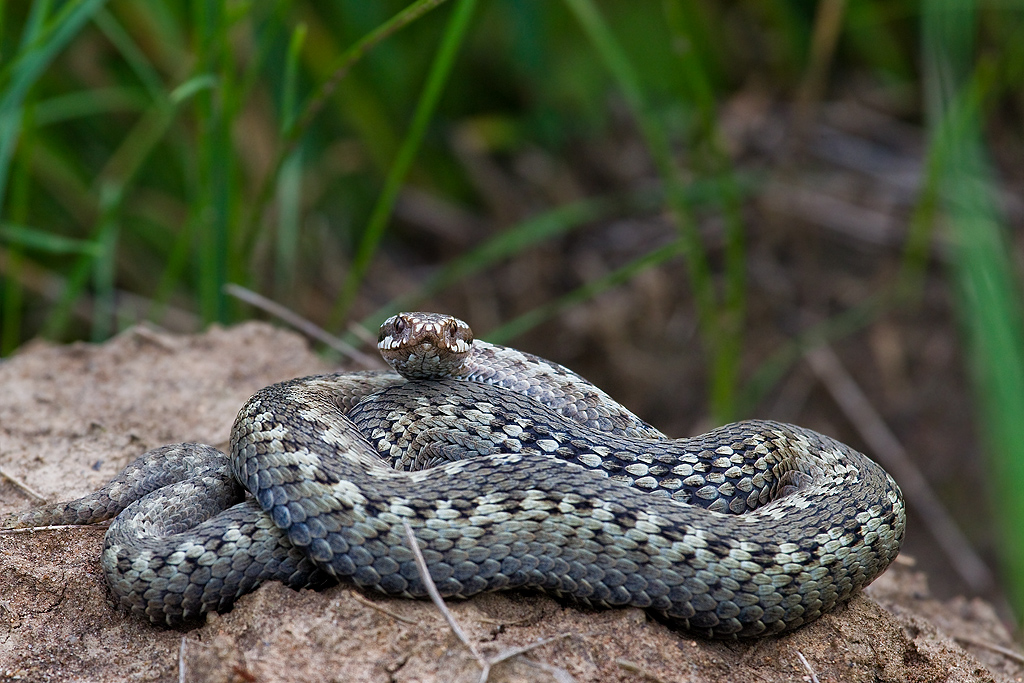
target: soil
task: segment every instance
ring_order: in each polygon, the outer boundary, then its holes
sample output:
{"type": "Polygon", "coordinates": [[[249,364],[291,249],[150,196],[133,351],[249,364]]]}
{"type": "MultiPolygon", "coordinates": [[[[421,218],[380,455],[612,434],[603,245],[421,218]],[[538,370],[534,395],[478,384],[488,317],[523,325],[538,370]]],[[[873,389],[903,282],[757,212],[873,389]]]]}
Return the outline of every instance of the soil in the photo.
{"type": "MultiPolygon", "coordinates": [[[[186,631],[161,628],[136,620],[114,606],[98,565],[104,528],[86,527],[0,536],[0,681],[478,681],[482,668],[430,603],[368,596],[341,585],[319,592],[293,591],[273,582],[240,599],[233,610],[186,631]]],[[[668,681],[1024,681],[1024,669],[1011,637],[987,602],[959,598],[943,602],[930,598],[925,576],[903,557],[862,595],[793,634],[748,642],[699,640],[651,618],[639,609],[589,611],[533,593],[489,594],[448,607],[481,655],[488,657],[542,643],[493,666],[489,681],[668,681]]],[[[102,345],[30,346],[0,367],[0,469],[50,500],[70,499],[98,488],[141,452],[166,443],[193,440],[224,447],[235,412],[252,392],[271,382],[330,369],[297,336],[257,322],[191,336],[172,336],[146,327],[134,328],[102,345]]],[[[0,480],[0,514],[39,502],[9,480],[0,480]]]]}

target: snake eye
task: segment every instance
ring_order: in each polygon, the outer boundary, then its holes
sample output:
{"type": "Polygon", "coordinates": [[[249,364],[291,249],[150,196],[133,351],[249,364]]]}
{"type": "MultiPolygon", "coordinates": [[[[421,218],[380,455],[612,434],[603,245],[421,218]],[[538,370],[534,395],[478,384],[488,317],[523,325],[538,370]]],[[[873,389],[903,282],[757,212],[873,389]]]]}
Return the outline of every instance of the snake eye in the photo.
{"type": "Polygon", "coordinates": [[[447,325],[447,333],[448,337],[454,340],[456,337],[458,330],[458,325],[454,321],[450,321],[447,325]]]}
{"type": "Polygon", "coordinates": [[[397,317],[394,323],[394,331],[396,334],[400,334],[404,332],[406,327],[406,320],[402,317],[397,317]]]}

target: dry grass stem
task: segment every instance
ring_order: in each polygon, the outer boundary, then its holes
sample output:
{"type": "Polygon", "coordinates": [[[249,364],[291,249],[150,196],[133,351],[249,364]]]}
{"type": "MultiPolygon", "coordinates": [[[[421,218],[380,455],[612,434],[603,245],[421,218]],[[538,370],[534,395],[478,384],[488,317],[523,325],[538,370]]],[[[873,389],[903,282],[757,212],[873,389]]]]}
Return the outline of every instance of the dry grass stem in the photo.
{"type": "Polygon", "coordinates": [[[223,286],[225,293],[268,313],[278,318],[307,336],[320,342],[349,358],[362,367],[368,369],[380,369],[384,365],[379,359],[364,353],[318,326],[283,306],[257,293],[233,283],[229,283],[223,286]]]}
{"type": "Polygon", "coordinates": [[[359,339],[369,347],[374,348],[377,343],[376,335],[365,327],[355,322],[351,322],[346,328],[349,332],[359,339]]]}
{"type": "Polygon", "coordinates": [[[576,683],[574,678],[565,669],[552,665],[534,660],[524,659],[523,661],[529,665],[540,669],[552,675],[558,683],[576,683]]]}
{"type": "Polygon", "coordinates": [[[33,533],[39,531],[45,531],[69,529],[81,529],[98,526],[93,524],[85,525],[79,525],[70,524],[66,525],[59,525],[41,526],[20,528],[8,529],[0,529],[0,535],[10,535],[26,533],[33,533]]]}
{"type": "MultiPolygon", "coordinates": [[[[504,650],[491,658],[483,656],[472,643],[447,607],[429,574],[427,566],[410,525],[403,520],[407,541],[413,553],[418,571],[432,600],[446,620],[451,630],[462,644],[469,650],[481,668],[480,683],[487,683],[492,666],[557,640],[573,635],[566,633],[541,639],[529,644],[504,650]]],[[[530,660],[523,660],[553,674],[560,683],[573,683],[573,678],[567,671],[554,666],[530,660]]]]}
{"type": "Polygon", "coordinates": [[[806,658],[803,653],[797,650],[797,655],[801,662],[804,667],[810,676],[812,683],[820,683],[819,679],[806,658]]]}
{"type": "Polygon", "coordinates": [[[126,329],[123,333],[133,336],[150,343],[157,347],[169,352],[176,352],[180,350],[181,342],[168,334],[164,329],[155,327],[150,321],[144,321],[126,329]]]}
{"type": "Polygon", "coordinates": [[[532,643],[525,645],[511,648],[504,650],[494,657],[489,660],[492,665],[540,647],[555,641],[570,637],[575,634],[569,633],[561,634],[540,639],[532,643]]]}
{"type": "Polygon", "coordinates": [[[665,680],[654,674],[644,669],[638,664],[623,658],[617,658],[615,661],[616,665],[623,670],[638,674],[646,679],[655,683],[667,683],[665,680]]]}
{"type": "Polygon", "coordinates": [[[965,636],[955,636],[954,639],[961,643],[987,649],[1002,655],[1009,659],[1020,664],[1024,664],[1024,657],[1021,653],[1006,647],[987,641],[965,636]]]}
{"type": "Polygon", "coordinates": [[[186,679],[185,654],[186,650],[186,637],[182,635],[178,656],[178,669],[179,673],[178,677],[179,683],[185,683],[186,679]]]}
{"type": "Polygon", "coordinates": [[[974,592],[983,593],[992,586],[994,579],[991,571],[975,551],[933,491],[924,476],[909,457],[905,449],[886,424],[830,347],[822,345],[804,354],[808,364],[880,462],[896,479],[910,505],[914,507],[936,541],[960,576],[974,592]]]}
{"type": "Polygon", "coordinates": [[[0,470],[0,479],[4,479],[29,496],[43,503],[47,502],[46,498],[18,479],[0,470]]]}
{"type": "Polygon", "coordinates": [[[419,625],[419,621],[399,614],[366,598],[354,590],[350,593],[355,600],[366,606],[381,612],[401,622],[413,625],[419,625]]]}
{"type": "Polygon", "coordinates": [[[489,677],[490,667],[489,661],[482,656],[466,635],[447,607],[429,574],[428,568],[411,527],[404,519],[403,524],[406,534],[407,541],[413,554],[418,571],[432,601],[442,614],[447,622],[451,630],[466,647],[481,666],[481,683],[485,683],[489,677]]]}

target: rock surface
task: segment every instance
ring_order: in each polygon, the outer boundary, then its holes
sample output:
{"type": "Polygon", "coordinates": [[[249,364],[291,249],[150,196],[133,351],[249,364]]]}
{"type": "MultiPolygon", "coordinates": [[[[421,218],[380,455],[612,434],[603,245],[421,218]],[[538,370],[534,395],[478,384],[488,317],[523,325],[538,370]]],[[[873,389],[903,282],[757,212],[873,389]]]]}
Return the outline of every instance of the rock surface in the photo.
{"type": "MultiPolygon", "coordinates": [[[[321,592],[293,591],[273,582],[242,598],[233,610],[186,631],[156,628],[114,608],[99,566],[103,527],[87,527],[0,536],[0,681],[479,681],[480,666],[430,603],[366,596],[341,585],[321,592]]],[[[707,642],[678,632],[637,610],[585,611],[534,593],[493,594],[450,604],[450,610],[484,658],[530,646],[529,650],[493,665],[489,681],[810,681],[812,670],[820,681],[1012,681],[1024,678],[1024,666],[1002,649],[1015,646],[988,604],[960,599],[943,604],[929,598],[924,576],[899,561],[862,596],[793,634],[751,642],[707,642]]],[[[172,337],[140,327],[102,345],[33,346],[0,366],[0,470],[52,500],[69,499],[98,488],[138,454],[165,443],[193,440],[224,447],[235,412],[252,392],[274,381],[327,370],[300,338],[254,322],[193,337],[172,337]]],[[[0,514],[27,507],[37,502],[9,481],[0,479],[0,514]]]]}

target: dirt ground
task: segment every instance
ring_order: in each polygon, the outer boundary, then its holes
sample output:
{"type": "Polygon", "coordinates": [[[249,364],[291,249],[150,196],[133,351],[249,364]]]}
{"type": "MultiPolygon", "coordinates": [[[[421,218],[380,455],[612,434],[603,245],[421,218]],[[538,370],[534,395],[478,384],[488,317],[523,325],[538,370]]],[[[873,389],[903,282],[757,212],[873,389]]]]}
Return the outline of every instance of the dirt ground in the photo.
{"type": "MultiPolygon", "coordinates": [[[[273,582],[242,598],[233,610],[186,631],[156,628],[114,608],[98,564],[104,529],[92,527],[0,536],[0,681],[477,681],[481,669],[431,604],[362,595],[342,585],[320,592],[291,590],[273,582]]],[[[751,642],[698,641],[648,617],[640,610],[590,611],[534,594],[493,594],[450,605],[452,613],[485,657],[546,641],[493,667],[490,681],[687,681],[943,681],[1022,681],[1024,670],[1012,640],[990,606],[979,600],[938,601],[929,597],[926,578],[903,557],[861,597],[793,634],[751,642]]],[[[0,470],[51,500],[72,498],[97,488],[143,451],[166,443],[193,440],[224,447],[234,414],[251,393],[270,382],[329,369],[294,335],[263,324],[251,323],[185,338],[137,327],[102,345],[32,346],[0,366],[0,470]]],[[[9,480],[0,480],[0,514],[38,502],[9,480]]]]}

